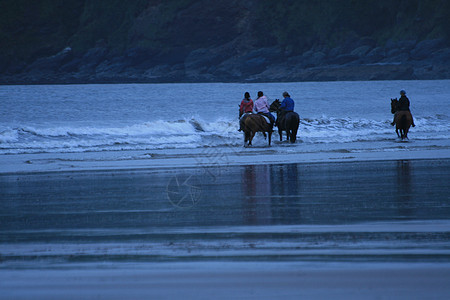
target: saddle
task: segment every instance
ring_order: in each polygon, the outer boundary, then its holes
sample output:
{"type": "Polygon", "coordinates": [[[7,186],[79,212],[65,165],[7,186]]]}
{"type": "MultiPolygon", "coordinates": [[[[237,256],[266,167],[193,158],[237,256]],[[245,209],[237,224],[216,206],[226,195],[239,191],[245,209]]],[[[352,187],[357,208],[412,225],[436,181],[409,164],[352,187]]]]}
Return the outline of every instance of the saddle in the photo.
{"type": "Polygon", "coordinates": [[[271,124],[271,122],[269,118],[269,117],[266,116],[261,114],[262,118],[263,116],[264,118],[268,124],[271,124]]]}
{"type": "Polygon", "coordinates": [[[241,120],[245,119],[248,115],[254,114],[251,112],[246,112],[248,113],[244,113],[240,116],[240,120],[241,120]]]}
{"type": "Polygon", "coordinates": [[[262,116],[269,125],[271,124],[271,119],[264,113],[257,113],[257,115],[262,116]]]}
{"type": "Polygon", "coordinates": [[[279,116],[277,120],[277,124],[279,125],[284,123],[286,119],[287,116],[295,112],[291,111],[281,111],[283,112],[279,113],[279,116]]]}

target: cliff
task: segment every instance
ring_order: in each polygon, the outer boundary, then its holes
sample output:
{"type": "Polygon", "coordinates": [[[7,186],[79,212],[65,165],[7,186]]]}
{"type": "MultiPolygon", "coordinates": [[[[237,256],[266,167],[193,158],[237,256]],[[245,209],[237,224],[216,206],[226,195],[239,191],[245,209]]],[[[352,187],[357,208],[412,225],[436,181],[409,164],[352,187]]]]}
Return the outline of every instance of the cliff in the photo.
{"type": "Polygon", "coordinates": [[[437,79],[450,78],[450,1],[442,0],[320,0],[316,1],[234,0],[225,1],[191,0],[40,0],[2,0],[0,4],[0,83],[87,83],[110,82],[231,82],[330,80],[437,79]]]}

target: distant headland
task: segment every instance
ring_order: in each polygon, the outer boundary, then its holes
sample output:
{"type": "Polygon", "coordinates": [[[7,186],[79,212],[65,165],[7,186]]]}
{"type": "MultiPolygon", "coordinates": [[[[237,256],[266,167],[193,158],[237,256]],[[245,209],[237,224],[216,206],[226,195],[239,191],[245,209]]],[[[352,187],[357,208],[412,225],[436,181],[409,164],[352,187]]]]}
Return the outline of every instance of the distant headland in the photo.
{"type": "Polygon", "coordinates": [[[240,0],[221,1],[191,0],[148,1],[140,0],[127,1],[113,0],[82,1],[76,0],[52,1],[3,0],[0,4],[0,84],[168,82],[262,82],[287,81],[381,80],[450,79],[450,1],[442,0],[421,1],[381,0],[374,1],[332,0],[310,1],[240,0]]]}

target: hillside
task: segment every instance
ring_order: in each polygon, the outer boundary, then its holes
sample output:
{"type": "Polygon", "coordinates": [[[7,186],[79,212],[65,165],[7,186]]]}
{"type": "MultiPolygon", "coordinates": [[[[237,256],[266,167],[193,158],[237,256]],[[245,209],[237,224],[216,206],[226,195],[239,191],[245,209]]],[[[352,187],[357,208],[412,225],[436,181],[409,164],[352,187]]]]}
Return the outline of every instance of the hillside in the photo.
{"type": "Polygon", "coordinates": [[[180,0],[94,0],[1,0],[0,5],[0,83],[79,83],[102,82],[172,82],[261,81],[347,80],[412,79],[431,79],[450,78],[450,0],[301,0],[297,1],[253,0],[208,1],[180,0]]]}

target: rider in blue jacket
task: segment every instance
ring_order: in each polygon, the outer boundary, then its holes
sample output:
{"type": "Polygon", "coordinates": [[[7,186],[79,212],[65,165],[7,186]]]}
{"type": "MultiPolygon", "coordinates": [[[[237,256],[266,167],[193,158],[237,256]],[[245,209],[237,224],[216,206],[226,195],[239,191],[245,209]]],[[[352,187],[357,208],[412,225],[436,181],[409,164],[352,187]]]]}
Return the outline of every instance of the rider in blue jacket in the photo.
{"type": "Polygon", "coordinates": [[[290,112],[294,111],[294,107],[295,103],[294,103],[293,99],[291,99],[289,94],[287,92],[283,92],[283,96],[284,98],[282,102],[281,101],[280,109],[281,109],[285,112],[290,112]]]}
{"type": "Polygon", "coordinates": [[[291,99],[289,94],[286,91],[282,93],[284,98],[283,101],[281,103],[280,107],[280,111],[279,115],[277,119],[277,126],[279,125],[279,121],[281,121],[288,112],[293,112],[294,110],[295,103],[294,103],[293,99],[291,99]]]}

